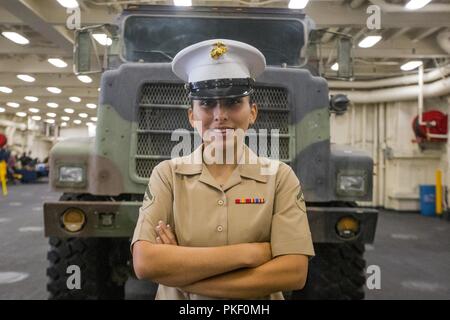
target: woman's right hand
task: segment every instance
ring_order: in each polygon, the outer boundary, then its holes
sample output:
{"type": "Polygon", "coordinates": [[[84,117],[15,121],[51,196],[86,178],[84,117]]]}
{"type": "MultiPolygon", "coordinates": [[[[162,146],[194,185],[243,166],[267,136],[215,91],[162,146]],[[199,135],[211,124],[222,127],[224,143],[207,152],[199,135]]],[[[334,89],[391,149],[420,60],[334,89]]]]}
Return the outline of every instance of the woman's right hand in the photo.
{"type": "Polygon", "coordinates": [[[250,246],[249,251],[250,261],[248,265],[248,267],[257,267],[271,260],[272,259],[271,246],[269,242],[264,242],[260,243],[247,243],[249,244],[246,244],[250,246]]]}

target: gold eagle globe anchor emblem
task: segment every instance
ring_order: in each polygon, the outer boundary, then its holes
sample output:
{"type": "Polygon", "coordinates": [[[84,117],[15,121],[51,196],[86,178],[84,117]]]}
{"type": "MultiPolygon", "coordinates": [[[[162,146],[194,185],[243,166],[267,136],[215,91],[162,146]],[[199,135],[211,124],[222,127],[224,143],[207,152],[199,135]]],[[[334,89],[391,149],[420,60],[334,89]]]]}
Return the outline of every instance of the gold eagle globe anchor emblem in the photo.
{"type": "Polygon", "coordinates": [[[212,59],[216,60],[218,59],[228,51],[228,49],[224,43],[222,42],[216,42],[213,46],[213,48],[210,53],[212,59]]]}

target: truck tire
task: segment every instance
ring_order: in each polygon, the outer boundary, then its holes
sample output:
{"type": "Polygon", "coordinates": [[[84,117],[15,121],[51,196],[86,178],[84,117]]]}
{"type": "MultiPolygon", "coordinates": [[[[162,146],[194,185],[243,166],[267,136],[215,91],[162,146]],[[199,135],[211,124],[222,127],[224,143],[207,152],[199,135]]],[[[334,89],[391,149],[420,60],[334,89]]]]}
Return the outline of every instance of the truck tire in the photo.
{"type": "Polygon", "coordinates": [[[113,267],[111,263],[109,254],[111,250],[112,239],[92,238],[71,238],[63,239],[51,237],[49,241],[51,247],[47,257],[50,265],[47,269],[47,275],[49,279],[47,289],[50,295],[48,299],[57,300],[70,300],[75,299],[79,300],[94,299],[123,299],[125,295],[124,284],[116,284],[113,280],[113,267]],[[75,288],[69,289],[67,285],[75,282],[68,278],[75,274],[72,270],[68,272],[68,267],[72,265],[78,266],[80,271],[80,289],[75,288]]]}
{"type": "Polygon", "coordinates": [[[357,300],[364,299],[364,288],[366,280],[365,275],[365,260],[363,259],[364,249],[364,244],[357,242],[333,244],[327,243],[319,243],[315,244],[315,250],[316,256],[310,260],[307,281],[303,290],[293,291],[291,295],[291,299],[308,300],[322,300],[326,299],[341,300],[357,300]]]}
{"type": "MultiPolygon", "coordinates": [[[[49,264],[47,271],[48,280],[47,287],[49,294],[49,299],[63,300],[108,299],[123,299],[125,296],[125,283],[129,275],[129,269],[128,262],[130,261],[129,238],[62,238],[50,237],[49,241],[50,247],[47,256],[49,264]],[[74,272],[67,269],[71,265],[78,266],[80,271],[80,289],[69,289],[67,283],[74,283],[69,278],[74,272]]],[[[96,200],[95,196],[90,195],[70,194],[63,194],[60,199],[62,201],[71,201],[96,200]]]]}

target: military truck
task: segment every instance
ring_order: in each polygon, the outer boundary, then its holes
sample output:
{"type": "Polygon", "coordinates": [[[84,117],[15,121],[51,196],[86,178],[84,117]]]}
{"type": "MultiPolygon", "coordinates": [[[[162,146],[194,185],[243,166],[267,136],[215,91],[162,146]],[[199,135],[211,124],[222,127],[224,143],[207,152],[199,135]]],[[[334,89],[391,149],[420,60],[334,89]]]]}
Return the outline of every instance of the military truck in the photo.
{"type": "MultiPolygon", "coordinates": [[[[259,114],[254,129],[279,129],[275,147],[256,146],[258,154],[275,153],[292,167],[301,182],[307,205],[307,212],[317,257],[311,259],[307,283],[304,290],[291,292],[286,296],[295,299],[362,299],[364,295],[365,275],[364,244],[373,242],[377,217],[377,210],[357,206],[356,201],[370,201],[372,196],[373,160],[362,151],[330,143],[330,113],[345,108],[345,99],[330,99],[326,79],[312,74],[306,58],[315,24],[300,10],[258,8],[139,6],[133,5],[124,10],[114,25],[90,26],[77,31],[74,55],[75,73],[80,74],[102,71],[96,136],[92,138],[66,140],[55,144],[50,153],[50,182],[52,189],[62,193],[60,201],[44,203],[45,236],[49,237],[48,268],[48,289],[51,299],[119,299],[124,297],[124,286],[128,278],[134,276],[129,246],[147,184],[153,167],[161,161],[170,158],[172,148],[179,142],[172,140],[171,133],[178,128],[186,129],[188,135],[195,135],[188,122],[187,109],[190,103],[185,86],[171,71],[171,61],[178,51],[194,43],[213,38],[231,39],[248,43],[259,49],[266,56],[268,68],[257,80],[253,100],[259,105],[259,114]],[[73,264],[81,270],[81,289],[69,289],[67,282],[73,264]],[[95,33],[107,34],[107,46],[100,46],[92,39],[95,33]]],[[[266,134],[269,146],[274,137],[266,134]]]]}

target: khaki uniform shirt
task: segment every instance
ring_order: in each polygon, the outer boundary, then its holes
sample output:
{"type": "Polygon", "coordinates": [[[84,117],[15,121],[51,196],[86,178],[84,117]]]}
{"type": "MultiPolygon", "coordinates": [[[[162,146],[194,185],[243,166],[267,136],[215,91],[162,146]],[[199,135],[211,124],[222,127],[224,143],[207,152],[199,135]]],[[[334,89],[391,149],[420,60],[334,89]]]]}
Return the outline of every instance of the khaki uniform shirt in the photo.
{"type": "MultiPolygon", "coordinates": [[[[161,162],[153,170],[140,212],[131,245],[141,239],[155,244],[157,235],[155,228],[160,220],[172,226],[180,246],[199,247],[207,247],[256,242],[270,242],[273,257],[290,254],[314,255],[314,251],[306,213],[306,207],[299,181],[292,169],[286,164],[265,158],[257,157],[248,147],[244,145],[244,156],[253,156],[259,161],[255,164],[240,163],[223,186],[218,184],[202,161],[202,145],[189,156],[161,162]],[[263,203],[240,204],[235,200],[246,198],[264,199],[263,203]],[[268,164],[277,164],[278,170],[269,176],[261,169],[268,164]],[[199,158],[201,163],[191,161],[199,158]]],[[[211,298],[188,293],[176,288],[160,285],[155,299],[211,299],[211,298]]],[[[283,299],[282,292],[277,292],[264,299],[283,299]]]]}

